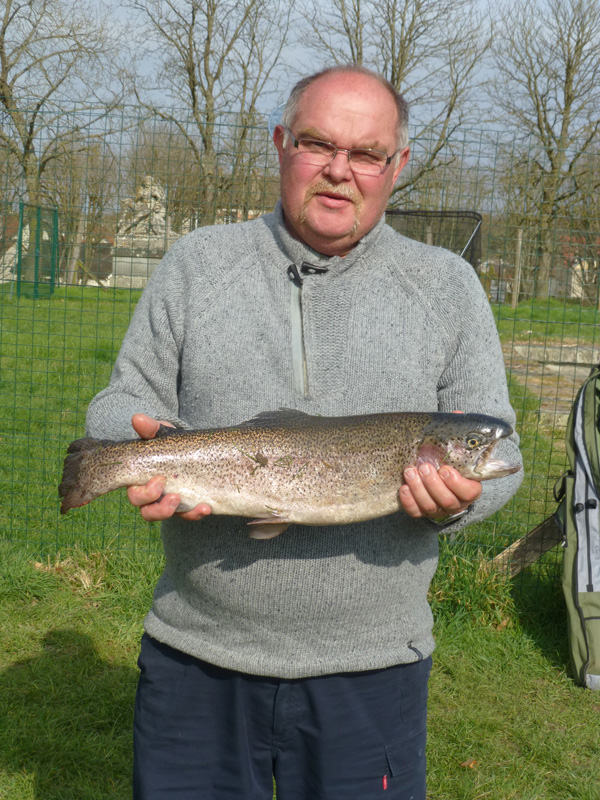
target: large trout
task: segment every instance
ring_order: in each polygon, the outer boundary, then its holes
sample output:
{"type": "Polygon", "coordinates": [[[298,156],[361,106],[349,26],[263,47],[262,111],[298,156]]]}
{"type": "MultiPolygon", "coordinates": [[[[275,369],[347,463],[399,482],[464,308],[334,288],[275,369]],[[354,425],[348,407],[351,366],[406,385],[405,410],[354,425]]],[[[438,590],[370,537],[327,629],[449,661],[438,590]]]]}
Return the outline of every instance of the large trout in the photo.
{"type": "Polygon", "coordinates": [[[230,427],[190,431],[161,427],[155,438],[113,442],[86,437],[70,443],[59,490],[63,514],[117,488],[144,484],[153,476],[166,476],[165,493],[176,493],[182,499],[177,511],[192,510],[200,501],[210,505],[214,513],[252,517],[250,536],[271,539],[291,523],[321,525],[357,522],[393,513],[399,509],[398,490],[403,481],[404,468],[430,462],[436,468],[448,463],[465,477],[481,481],[504,476],[520,470],[520,465],[491,459],[491,454],[498,441],[512,433],[511,427],[500,419],[476,414],[398,412],[342,417],[313,416],[297,411],[266,412],[249,421],[230,427]]]}

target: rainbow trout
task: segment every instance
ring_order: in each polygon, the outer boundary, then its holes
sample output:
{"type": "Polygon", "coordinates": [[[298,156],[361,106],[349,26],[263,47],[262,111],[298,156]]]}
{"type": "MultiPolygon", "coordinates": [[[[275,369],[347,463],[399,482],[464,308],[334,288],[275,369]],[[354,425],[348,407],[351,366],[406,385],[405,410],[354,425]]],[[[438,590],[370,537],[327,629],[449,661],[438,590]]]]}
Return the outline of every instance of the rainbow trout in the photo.
{"type": "Polygon", "coordinates": [[[291,523],[318,525],[350,523],[386,515],[399,510],[398,492],[405,467],[427,462],[438,468],[444,464],[454,466],[463,476],[480,481],[506,476],[520,469],[520,465],[491,459],[491,454],[498,441],[512,433],[511,427],[500,419],[476,414],[398,412],[342,417],[322,417],[285,409],[261,414],[252,420],[230,427],[191,431],[161,427],[155,439],[137,439],[116,442],[89,438],[78,439],[70,444],[59,489],[63,514],[117,488],[143,484],[155,476],[166,476],[165,493],[177,493],[181,500],[178,511],[192,510],[199,502],[209,503],[214,513],[256,518],[250,523],[253,538],[270,538],[282,532],[291,523]]]}

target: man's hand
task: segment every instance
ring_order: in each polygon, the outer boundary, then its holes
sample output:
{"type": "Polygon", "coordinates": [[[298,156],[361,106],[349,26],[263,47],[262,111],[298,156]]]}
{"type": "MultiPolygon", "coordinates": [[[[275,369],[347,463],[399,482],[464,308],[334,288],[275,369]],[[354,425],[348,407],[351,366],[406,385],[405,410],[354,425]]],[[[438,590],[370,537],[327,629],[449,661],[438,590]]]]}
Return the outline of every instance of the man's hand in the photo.
{"type": "Polygon", "coordinates": [[[439,471],[429,464],[422,464],[419,468],[409,467],[404,471],[404,482],[399,491],[399,499],[403,509],[409,516],[416,518],[423,517],[434,520],[441,520],[466,509],[481,495],[482,488],[480,482],[465,478],[454,468],[444,465],[439,471]]]}
{"type": "MultiPolygon", "coordinates": [[[[161,496],[166,484],[166,477],[156,476],[148,481],[145,485],[129,487],[127,491],[130,502],[135,506],[140,508],[140,512],[143,518],[148,521],[155,521],[167,519],[173,515],[180,502],[179,495],[172,493],[161,496]]],[[[174,427],[171,423],[164,421],[159,421],[139,412],[132,417],[132,425],[137,434],[144,439],[154,438],[161,424],[170,427],[174,427]]],[[[209,505],[201,503],[192,510],[178,513],[181,518],[194,521],[210,514],[212,510],[209,505]]]]}

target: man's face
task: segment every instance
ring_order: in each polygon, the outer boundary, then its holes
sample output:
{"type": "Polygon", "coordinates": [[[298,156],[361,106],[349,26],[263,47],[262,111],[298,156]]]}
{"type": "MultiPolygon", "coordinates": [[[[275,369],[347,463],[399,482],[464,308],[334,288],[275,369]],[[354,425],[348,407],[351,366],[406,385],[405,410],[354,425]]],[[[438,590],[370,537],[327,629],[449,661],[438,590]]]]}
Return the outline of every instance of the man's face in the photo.
{"type": "MultiPolygon", "coordinates": [[[[325,166],[311,165],[299,158],[297,150],[290,141],[283,147],[284,130],[278,125],[274,134],[274,141],[279,154],[282,202],[286,223],[293,234],[317,251],[327,255],[346,255],[354,246],[378,221],[383,213],[397,177],[408,160],[408,147],[402,154],[398,165],[392,160],[382,175],[372,176],[353,173],[346,152],[338,152],[334,160],[325,166]]],[[[397,112],[394,99],[379,82],[368,76],[351,73],[338,73],[318,79],[307,88],[300,101],[298,112],[290,127],[296,139],[306,137],[323,140],[344,148],[372,148],[391,154],[396,150],[396,132],[397,112]]]]}

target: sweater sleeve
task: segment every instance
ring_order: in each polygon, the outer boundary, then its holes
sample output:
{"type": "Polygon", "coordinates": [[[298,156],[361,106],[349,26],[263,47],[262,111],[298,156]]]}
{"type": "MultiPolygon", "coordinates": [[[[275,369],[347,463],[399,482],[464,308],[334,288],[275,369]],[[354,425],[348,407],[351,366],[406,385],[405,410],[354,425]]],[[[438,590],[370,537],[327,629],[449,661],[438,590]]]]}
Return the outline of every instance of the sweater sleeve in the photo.
{"type": "Polygon", "coordinates": [[[95,396],[88,408],[86,426],[87,434],[98,438],[125,439],[135,437],[130,418],[136,413],[144,413],[154,418],[169,421],[178,426],[187,427],[179,415],[178,391],[181,351],[186,307],[179,263],[179,249],[176,243],[159,264],[143,292],[123,341],[108,387],[95,396]]]}
{"type": "MultiPolygon", "coordinates": [[[[439,410],[447,412],[459,411],[486,414],[502,419],[513,427],[512,435],[498,443],[494,453],[494,458],[522,464],[518,433],[514,430],[516,416],[509,399],[504,361],[497,329],[489,303],[476,273],[470,267],[462,272],[461,290],[463,297],[454,320],[454,325],[459,334],[453,337],[454,347],[438,385],[439,410]]],[[[523,469],[506,477],[487,481],[482,484],[482,494],[466,515],[452,525],[447,526],[443,531],[454,531],[466,525],[486,518],[505,505],[516,492],[523,479],[523,469]]]]}

